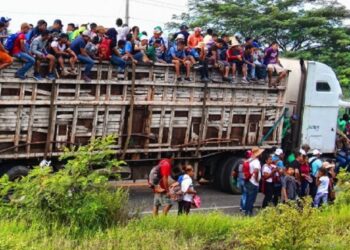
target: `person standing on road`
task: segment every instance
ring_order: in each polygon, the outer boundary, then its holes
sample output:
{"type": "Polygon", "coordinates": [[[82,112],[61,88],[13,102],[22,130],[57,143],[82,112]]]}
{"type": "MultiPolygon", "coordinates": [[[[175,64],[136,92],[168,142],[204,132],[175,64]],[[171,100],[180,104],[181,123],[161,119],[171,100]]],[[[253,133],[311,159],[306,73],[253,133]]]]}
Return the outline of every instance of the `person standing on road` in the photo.
{"type": "Polygon", "coordinates": [[[249,161],[251,159],[252,155],[252,151],[250,150],[248,150],[245,154],[245,158],[241,163],[238,168],[238,184],[241,191],[240,207],[240,211],[245,212],[246,208],[245,207],[246,205],[247,191],[245,186],[246,184],[245,178],[243,170],[243,165],[245,161],[249,161]]]}
{"type": "Polygon", "coordinates": [[[193,182],[192,178],[194,177],[194,171],[192,166],[188,164],[185,168],[185,175],[184,173],[180,186],[181,184],[181,190],[184,195],[182,200],[180,201],[179,202],[179,206],[178,213],[179,215],[185,213],[185,214],[189,214],[191,206],[192,206],[194,194],[195,196],[197,192],[194,190],[193,186],[193,182]]]}
{"type": "Polygon", "coordinates": [[[168,180],[171,175],[171,171],[173,162],[173,157],[172,159],[171,157],[160,160],[159,164],[161,181],[160,179],[160,187],[165,191],[159,192],[155,191],[154,196],[154,200],[153,215],[156,216],[158,215],[159,207],[162,206],[163,208],[163,215],[167,215],[173,204],[171,198],[170,200],[169,191],[169,180],[168,180]]]}
{"type": "Polygon", "coordinates": [[[263,153],[264,150],[259,148],[260,147],[253,147],[252,150],[252,161],[250,161],[249,165],[250,169],[251,177],[246,183],[247,196],[246,201],[246,209],[245,214],[251,216],[253,213],[254,204],[259,190],[259,182],[261,178],[261,165],[259,160],[259,156],[263,153]]]}
{"type": "Polygon", "coordinates": [[[278,171],[277,167],[273,164],[272,157],[272,155],[270,155],[266,160],[266,162],[263,167],[263,178],[265,186],[265,193],[264,191],[265,196],[263,201],[262,208],[264,208],[268,206],[268,205],[272,200],[274,192],[274,177],[277,171],[278,171]]]}
{"type": "Polygon", "coordinates": [[[311,169],[311,173],[312,181],[310,184],[310,194],[313,199],[314,199],[315,196],[317,191],[316,180],[316,176],[317,178],[318,171],[322,166],[323,163],[320,157],[321,157],[321,153],[318,149],[314,149],[312,154],[314,155],[309,159],[309,165],[311,169]]]}

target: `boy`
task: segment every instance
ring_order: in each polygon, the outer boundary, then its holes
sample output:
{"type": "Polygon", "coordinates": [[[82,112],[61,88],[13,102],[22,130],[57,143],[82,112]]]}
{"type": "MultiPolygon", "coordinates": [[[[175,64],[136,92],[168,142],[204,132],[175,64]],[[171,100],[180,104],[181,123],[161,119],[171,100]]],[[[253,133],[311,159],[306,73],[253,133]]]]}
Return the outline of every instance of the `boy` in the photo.
{"type": "Polygon", "coordinates": [[[24,66],[18,70],[15,74],[15,77],[20,79],[22,80],[26,79],[26,73],[32,68],[35,63],[35,61],[34,57],[33,57],[27,53],[26,40],[25,36],[28,32],[30,28],[29,24],[24,22],[21,26],[21,31],[19,32],[17,37],[14,43],[11,53],[13,56],[24,62],[24,66]]]}
{"type": "Polygon", "coordinates": [[[126,38],[127,42],[126,40],[125,48],[125,52],[129,59],[135,63],[140,62],[142,62],[143,57],[143,53],[135,50],[135,42],[134,38],[132,34],[128,34],[126,38]]]}
{"type": "Polygon", "coordinates": [[[248,74],[250,78],[250,80],[254,82],[257,81],[256,76],[256,70],[254,62],[253,51],[253,46],[249,44],[248,43],[245,47],[244,56],[244,62],[247,64],[248,74]]]}
{"type": "Polygon", "coordinates": [[[277,87],[283,79],[287,76],[287,72],[286,71],[282,66],[279,59],[279,50],[278,52],[279,47],[277,42],[273,42],[270,46],[265,52],[264,60],[264,64],[267,65],[269,83],[269,87],[277,87]],[[277,78],[276,82],[272,83],[272,76],[275,71],[278,75],[278,80],[277,78]]]}
{"type": "Polygon", "coordinates": [[[111,57],[111,63],[117,66],[117,70],[120,72],[124,72],[126,65],[126,61],[128,58],[128,57],[125,52],[125,47],[126,41],[121,39],[117,42],[117,46],[113,49],[111,57]]]}
{"type": "Polygon", "coordinates": [[[184,41],[178,41],[176,45],[170,48],[169,53],[169,58],[170,56],[169,62],[173,63],[175,65],[175,69],[178,83],[182,81],[180,70],[181,65],[185,66],[186,70],[186,74],[185,81],[191,81],[190,76],[191,63],[190,59],[186,56],[185,50],[185,46],[186,46],[184,41]]]}
{"type": "Polygon", "coordinates": [[[243,51],[238,41],[237,40],[233,40],[231,46],[227,51],[227,57],[228,61],[231,65],[232,69],[232,81],[235,82],[237,69],[242,71],[243,77],[241,81],[243,83],[249,83],[247,79],[247,66],[243,59],[243,51]]]}
{"type": "Polygon", "coordinates": [[[287,167],[286,174],[284,178],[282,180],[282,199],[284,202],[288,202],[290,200],[294,200],[294,202],[297,198],[297,185],[296,180],[294,176],[295,171],[293,167],[287,167]]]}
{"type": "Polygon", "coordinates": [[[318,188],[317,187],[317,192],[314,201],[314,207],[319,207],[321,200],[322,202],[322,204],[325,205],[328,203],[328,196],[330,180],[328,176],[328,172],[326,168],[323,167],[319,169],[316,180],[316,184],[318,188]]]}
{"type": "Polygon", "coordinates": [[[164,54],[163,52],[158,50],[161,46],[161,40],[157,39],[153,44],[152,46],[150,45],[146,51],[146,54],[148,58],[154,62],[162,63],[166,63],[164,54]],[[158,53],[159,52],[161,53],[158,53]]]}
{"type": "Polygon", "coordinates": [[[55,64],[55,57],[47,52],[46,47],[47,47],[47,43],[50,37],[50,32],[47,30],[45,30],[37,37],[33,40],[30,46],[30,49],[31,53],[35,56],[36,60],[36,64],[34,72],[34,78],[37,80],[42,80],[42,78],[39,72],[40,70],[40,65],[42,61],[48,61],[49,63],[49,72],[47,76],[48,80],[53,80],[55,79],[55,75],[53,72],[55,64]]]}
{"type": "MultiPolygon", "coordinates": [[[[4,69],[4,68],[8,67],[13,63],[13,59],[12,58],[9,54],[9,53],[4,47],[0,39],[0,70],[4,69]]],[[[0,22],[0,32],[2,32],[5,27],[5,24],[0,22]]]]}
{"type": "Polygon", "coordinates": [[[226,51],[224,48],[224,40],[222,39],[218,39],[216,43],[212,45],[210,49],[209,50],[208,56],[213,60],[213,65],[218,66],[221,72],[223,77],[222,78],[223,82],[231,82],[231,78],[229,78],[230,64],[227,62],[226,57],[226,51]]]}
{"type": "Polygon", "coordinates": [[[69,37],[66,33],[61,33],[57,41],[52,41],[51,46],[52,51],[53,53],[56,57],[60,66],[62,76],[66,76],[70,74],[76,74],[75,65],[78,59],[74,52],[68,47],[68,41],[69,37]],[[65,58],[69,58],[70,68],[67,72],[64,65],[64,60],[65,58]]]}

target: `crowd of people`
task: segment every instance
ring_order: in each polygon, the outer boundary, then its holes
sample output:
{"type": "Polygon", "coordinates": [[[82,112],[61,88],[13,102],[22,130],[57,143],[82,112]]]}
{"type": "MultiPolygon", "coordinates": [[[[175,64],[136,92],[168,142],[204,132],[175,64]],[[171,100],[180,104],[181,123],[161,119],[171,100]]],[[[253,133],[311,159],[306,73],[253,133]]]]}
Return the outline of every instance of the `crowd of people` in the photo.
{"type": "Polygon", "coordinates": [[[287,74],[279,60],[279,47],[277,42],[272,42],[269,47],[264,50],[259,42],[255,39],[248,37],[244,39],[240,37],[224,34],[218,35],[210,28],[204,33],[200,27],[195,27],[190,35],[187,25],[181,25],[179,31],[172,35],[169,39],[163,35],[163,29],[159,26],[155,27],[150,37],[145,31],[141,32],[138,26],[130,28],[119,18],[116,22],[116,27],[106,28],[95,23],[78,25],[69,22],[64,32],[62,21],[57,18],[49,28],[46,20],[39,20],[35,27],[27,23],[22,24],[19,32],[9,35],[8,30],[11,19],[3,17],[0,20],[0,70],[11,65],[14,57],[24,62],[24,66],[16,72],[15,77],[25,80],[27,72],[34,66],[34,79],[42,80],[39,69],[42,62],[47,62],[49,66],[47,78],[52,80],[59,76],[55,72],[56,67],[61,76],[73,75],[77,74],[75,66],[78,61],[86,65],[82,78],[87,82],[91,81],[90,74],[96,60],[107,60],[116,66],[117,71],[124,71],[128,64],[135,63],[170,63],[174,65],[177,81],[183,81],[181,74],[185,70],[184,81],[191,81],[190,74],[194,67],[200,71],[201,81],[206,82],[212,81],[208,76],[208,67],[218,68],[222,75],[222,82],[237,83],[237,73],[242,75],[241,83],[259,82],[263,83],[268,82],[270,87],[277,86],[287,74]],[[272,77],[275,71],[278,75],[277,81],[273,81],[272,77]],[[69,68],[65,69],[65,60],[69,60],[69,68]]]}
{"type": "Polygon", "coordinates": [[[260,189],[264,195],[262,206],[263,209],[271,204],[275,206],[280,202],[296,201],[309,196],[313,199],[313,206],[316,207],[327,204],[329,201],[333,201],[335,197],[333,188],[336,181],[336,175],[335,164],[322,160],[320,150],[314,149],[310,154],[310,147],[304,144],[301,149],[293,152],[286,158],[282,149],[278,148],[273,154],[269,154],[261,157],[263,150],[256,147],[246,152],[245,159],[238,169],[238,183],[242,192],[240,208],[247,215],[252,215],[255,201],[260,189]],[[260,164],[262,160],[264,164],[260,164]]]}

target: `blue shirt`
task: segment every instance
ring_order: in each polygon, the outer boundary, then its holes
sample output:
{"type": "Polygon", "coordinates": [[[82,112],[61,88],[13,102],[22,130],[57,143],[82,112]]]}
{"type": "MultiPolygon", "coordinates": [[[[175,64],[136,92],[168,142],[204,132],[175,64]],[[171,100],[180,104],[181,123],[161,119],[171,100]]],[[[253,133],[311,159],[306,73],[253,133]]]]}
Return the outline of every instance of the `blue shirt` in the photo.
{"type": "Polygon", "coordinates": [[[70,50],[71,48],[75,53],[76,55],[80,55],[81,53],[80,49],[83,48],[85,48],[86,44],[86,43],[82,36],[77,37],[75,40],[74,39],[70,46],[70,50]]]}
{"type": "MultiPolygon", "coordinates": [[[[314,160],[311,166],[311,172],[312,172],[311,174],[316,177],[317,175],[318,170],[322,167],[322,161],[319,159],[315,160],[314,160]]],[[[310,159],[311,161],[310,162],[313,160],[311,159],[310,159]]]]}
{"type": "Polygon", "coordinates": [[[174,46],[170,48],[169,53],[173,59],[175,57],[182,59],[184,59],[186,57],[185,50],[179,50],[178,51],[177,46],[174,46]]]}
{"type": "Polygon", "coordinates": [[[131,42],[129,41],[127,41],[125,45],[125,52],[132,53],[133,49],[133,46],[131,42]]]}

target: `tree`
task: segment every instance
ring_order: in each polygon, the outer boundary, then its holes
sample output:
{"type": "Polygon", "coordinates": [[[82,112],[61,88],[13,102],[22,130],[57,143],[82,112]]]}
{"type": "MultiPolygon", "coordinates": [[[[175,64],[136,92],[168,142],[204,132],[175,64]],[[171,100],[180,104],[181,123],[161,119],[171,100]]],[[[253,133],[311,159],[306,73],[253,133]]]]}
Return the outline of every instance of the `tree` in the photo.
{"type": "Polygon", "coordinates": [[[199,26],[206,28],[211,28],[220,33],[226,33],[232,35],[237,33],[244,37],[252,37],[257,39],[265,46],[276,40],[280,45],[284,56],[293,57],[302,57],[306,59],[318,60],[334,67],[344,87],[350,85],[350,54],[349,50],[350,46],[350,34],[349,29],[344,26],[343,21],[350,16],[350,11],[336,1],[316,0],[312,1],[296,0],[216,0],[212,1],[208,0],[189,0],[189,12],[173,18],[173,22],[167,25],[171,29],[177,27],[179,23],[186,22],[190,27],[199,26]]]}

